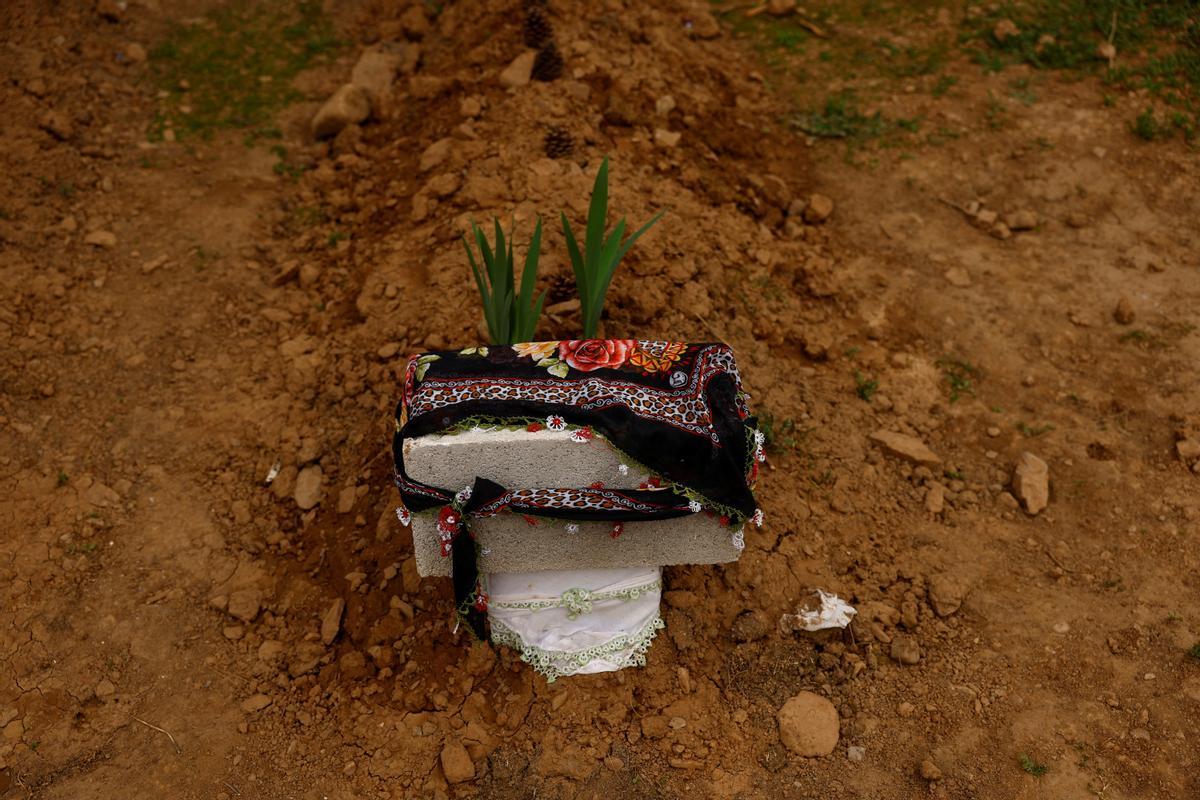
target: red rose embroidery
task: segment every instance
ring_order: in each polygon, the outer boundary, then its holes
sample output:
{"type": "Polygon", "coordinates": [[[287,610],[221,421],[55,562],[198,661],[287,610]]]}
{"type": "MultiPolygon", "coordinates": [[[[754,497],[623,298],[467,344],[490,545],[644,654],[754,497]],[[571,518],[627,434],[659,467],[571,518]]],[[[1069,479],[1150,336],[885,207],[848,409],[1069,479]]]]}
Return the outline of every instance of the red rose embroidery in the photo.
{"type": "Polygon", "coordinates": [[[610,537],[614,539],[618,538],[624,532],[624,528],[623,523],[617,522],[619,523],[615,523],[610,533],[610,537]]]}
{"type": "Polygon", "coordinates": [[[528,424],[526,430],[529,432],[537,432],[542,430],[546,427],[542,424],[537,422],[532,423],[528,424]]]}
{"type": "Polygon", "coordinates": [[[567,340],[559,342],[559,358],[576,370],[587,372],[602,368],[616,369],[625,364],[631,351],[636,345],[636,340],[567,340]]]}

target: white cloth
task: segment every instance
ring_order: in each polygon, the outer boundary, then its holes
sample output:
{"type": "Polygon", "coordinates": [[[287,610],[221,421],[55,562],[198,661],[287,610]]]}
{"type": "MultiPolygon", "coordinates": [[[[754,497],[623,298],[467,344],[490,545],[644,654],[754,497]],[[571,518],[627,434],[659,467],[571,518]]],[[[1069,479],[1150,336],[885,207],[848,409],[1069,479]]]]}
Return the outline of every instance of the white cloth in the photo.
{"type": "Polygon", "coordinates": [[[566,675],[612,671],[645,663],[645,653],[656,633],[663,625],[659,612],[661,592],[661,567],[552,571],[494,574],[487,577],[488,611],[493,641],[519,650],[523,659],[551,681],[566,675]]]}

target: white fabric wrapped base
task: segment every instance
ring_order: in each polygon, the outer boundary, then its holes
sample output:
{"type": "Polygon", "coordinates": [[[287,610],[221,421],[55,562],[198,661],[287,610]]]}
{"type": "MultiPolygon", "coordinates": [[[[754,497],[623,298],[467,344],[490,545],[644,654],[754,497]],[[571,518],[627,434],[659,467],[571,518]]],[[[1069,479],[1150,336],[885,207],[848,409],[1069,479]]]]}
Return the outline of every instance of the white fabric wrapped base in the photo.
{"type": "Polygon", "coordinates": [[[658,630],[664,626],[658,611],[662,587],[660,567],[500,573],[487,577],[488,609],[492,640],[520,651],[522,659],[551,682],[562,676],[612,671],[645,664],[645,654],[658,630]]]}

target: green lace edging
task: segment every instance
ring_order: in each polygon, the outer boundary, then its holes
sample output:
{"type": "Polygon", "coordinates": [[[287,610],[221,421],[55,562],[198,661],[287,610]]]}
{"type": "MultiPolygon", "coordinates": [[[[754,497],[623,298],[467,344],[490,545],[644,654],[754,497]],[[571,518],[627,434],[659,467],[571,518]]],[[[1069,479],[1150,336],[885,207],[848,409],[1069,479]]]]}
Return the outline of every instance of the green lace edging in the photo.
{"type": "MultiPolygon", "coordinates": [[[[714,512],[729,519],[728,527],[734,529],[742,527],[749,518],[736,509],[711,500],[702,494],[676,482],[666,479],[626,453],[601,434],[594,434],[616,452],[631,469],[635,468],[658,479],[662,485],[714,512]]],[[[477,428],[501,430],[525,430],[529,424],[545,424],[545,420],[527,417],[515,417],[509,418],[482,416],[464,418],[452,426],[437,432],[441,435],[456,435],[477,428]]],[[[755,446],[754,429],[746,427],[751,458],[754,458],[755,446]]],[[[584,426],[568,424],[565,431],[582,430],[584,426]]]]}
{"type": "Polygon", "coordinates": [[[648,593],[662,588],[661,579],[648,583],[623,589],[603,591],[594,591],[578,588],[572,588],[564,591],[558,598],[512,602],[489,601],[489,608],[536,611],[551,608],[562,607],[568,610],[567,618],[572,620],[583,614],[591,613],[594,603],[609,600],[620,600],[626,602],[637,599],[648,593]]]}
{"type": "Polygon", "coordinates": [[[658,613],[634,634],[621,634],[604,644],[576,651],[552,651],[525,644],[517,633],[494,617],[490,619],[492,641],[497,644],[507,646],[519,652],[522,661],[528,664],[537,672],[545,677],[548,683],[553,683],[557,678],[573,675],[594,659],[610,657],[625,650],[629,651],[615,661],[619,669],[634,666],[645,666],[646,654],[658,631],[666,627],[658,613]]]}

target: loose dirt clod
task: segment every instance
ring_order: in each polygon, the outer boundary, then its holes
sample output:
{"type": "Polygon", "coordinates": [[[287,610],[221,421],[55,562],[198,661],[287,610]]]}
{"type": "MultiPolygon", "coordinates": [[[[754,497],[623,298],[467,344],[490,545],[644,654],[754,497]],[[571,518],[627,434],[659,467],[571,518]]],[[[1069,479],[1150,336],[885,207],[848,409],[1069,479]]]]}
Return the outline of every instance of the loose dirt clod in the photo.
{"type": "Polygon", "coordinates": [[[778,712],[777,717],[781,742],[795,755],[810,757],[827,755],[833,751],[839,739],[839,721],[837,711],[829,700],[811,692],[801,692],[788,700],[778,712]]]}

